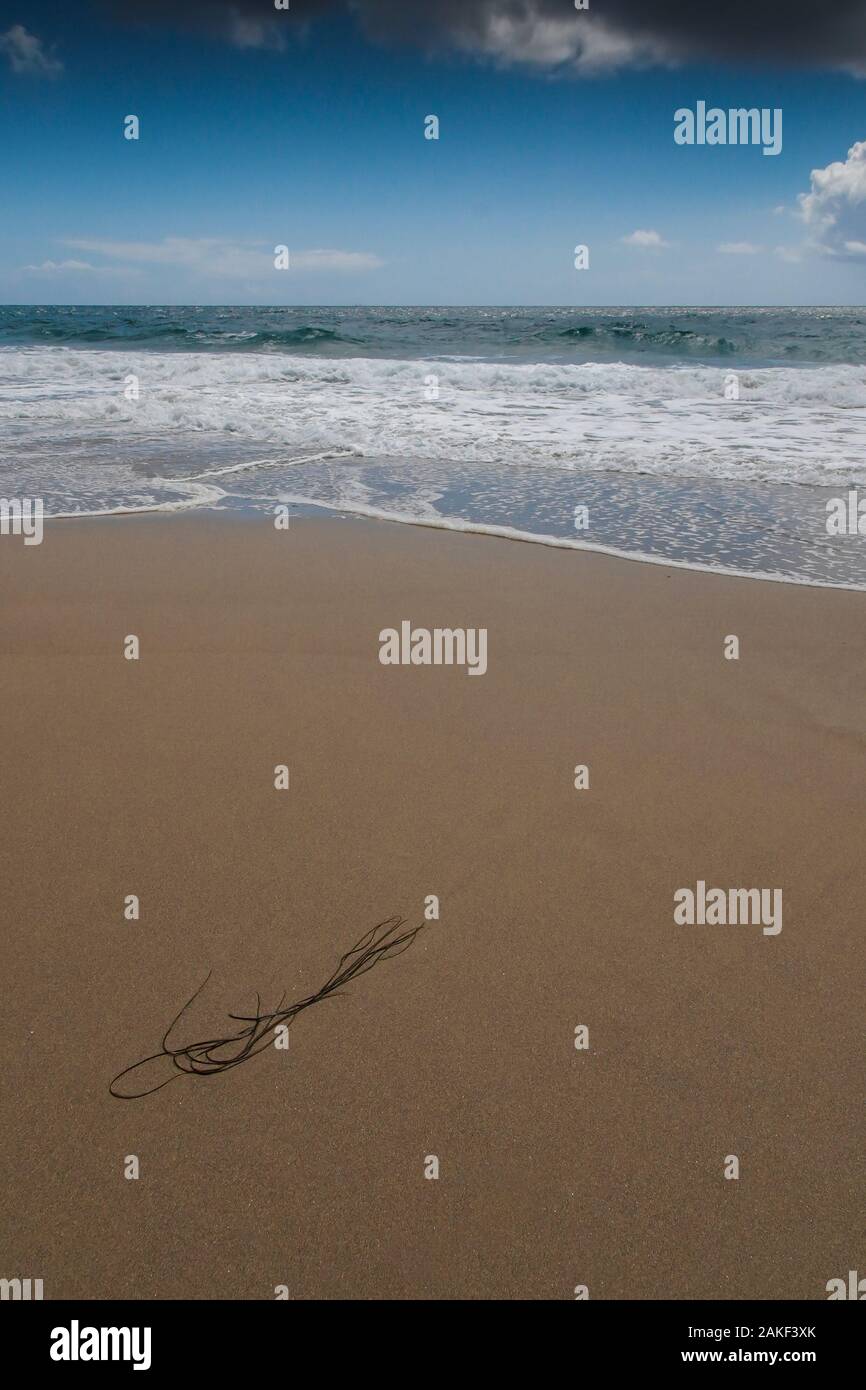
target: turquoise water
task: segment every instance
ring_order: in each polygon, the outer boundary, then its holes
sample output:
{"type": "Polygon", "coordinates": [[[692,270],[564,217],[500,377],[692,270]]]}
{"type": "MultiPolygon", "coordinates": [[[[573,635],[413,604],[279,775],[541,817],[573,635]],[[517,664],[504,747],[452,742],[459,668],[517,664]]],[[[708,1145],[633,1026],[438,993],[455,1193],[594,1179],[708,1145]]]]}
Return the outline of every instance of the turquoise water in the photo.
{"type": "Polygon", "coordinates": [[[46,344],[188,351],[295,352],[340,356],[411,357],[450,355],[550,361],[642,361],[649,358],[762,365],[866,363],[866,308],[635,308],[507,307],[503,308],[361,307],[292,308],[284,307],[0,306],[0,345],[46,344]]]}

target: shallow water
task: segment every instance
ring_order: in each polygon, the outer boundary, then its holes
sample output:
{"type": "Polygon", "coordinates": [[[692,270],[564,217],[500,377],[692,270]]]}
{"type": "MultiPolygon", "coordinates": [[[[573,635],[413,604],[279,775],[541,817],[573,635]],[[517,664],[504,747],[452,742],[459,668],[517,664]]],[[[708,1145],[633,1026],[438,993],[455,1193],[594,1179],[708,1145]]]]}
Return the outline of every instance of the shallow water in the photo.
{"type": "Polygon", "coordinates": [[[827,535],[825,503],[866,481],[866,314],[862,310],[468,309],[40,308],[0,309],[0,497],[43,497],[47,515],[190,507],[270,509],[280,501],[616,551],[652,560],[807,582],[866,587],[866,537],[827,535]],[[589,512],[578,530],[575,508],[589,512]]]}

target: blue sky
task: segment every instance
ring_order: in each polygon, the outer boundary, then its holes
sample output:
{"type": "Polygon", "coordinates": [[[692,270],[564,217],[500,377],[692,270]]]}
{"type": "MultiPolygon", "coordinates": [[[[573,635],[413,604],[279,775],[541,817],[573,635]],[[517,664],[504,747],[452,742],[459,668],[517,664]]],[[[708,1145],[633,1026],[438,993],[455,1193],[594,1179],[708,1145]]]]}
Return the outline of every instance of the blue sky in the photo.
{"type": "Polygon", "coordinates": [[[597,72],[451,49],[431,56],[415,45],[370,40],[346,14],[331,11],[304,30],[287,14],[284,46],[244,46],[206,28],[127,27],[98,6],[3,2],[0,8],[0,184],[5,192],[0,234],[0,301],[12,303],[577,304],[864,303],[866,293],[866,148],[849,159],[848,150],[866,137],[866,80],[839,70],[709,66],[705,59],[641,68],[626,63],[597,72]],[[702,100],[710,106],[782,108],[783,151],[772,158],[754,146],[680,147],[673,141],[674,111],[702,100]],[[273,247],[290,247],[290,270],[273,269],[273,247]],[[140,140],[122,138],[127,114],[141,118],[140,140]],[[574,270],[575,244],[589,245],[590,269],[574,270]],[[440,140],[424,139],[424,118],[439,117],[440,140]],[[812,185],[811,173],[839,165],[812,185]]]}

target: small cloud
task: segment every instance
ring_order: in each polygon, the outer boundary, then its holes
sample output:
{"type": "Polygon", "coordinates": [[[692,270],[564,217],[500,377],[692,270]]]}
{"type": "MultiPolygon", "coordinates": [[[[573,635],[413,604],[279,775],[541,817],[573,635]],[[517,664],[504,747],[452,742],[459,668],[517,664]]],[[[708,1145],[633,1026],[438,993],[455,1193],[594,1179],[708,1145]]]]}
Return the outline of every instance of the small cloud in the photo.
{"type": "Polygon", "coordinates": [[[218,238],[197,238],[167,237],[158,242],[133,242],[83,238],[67,240],[64,244],[74,249],[129,263],[171,266],[226,277],[263,275],[274,259],[256,245],[231,243],[218,238]]]}
{"type": "Polygon", "coordinates": [[[849,240],[844,243],[845,250],[850,254],[856,256],[866,255],[866,242],[855,240],[849,240]]]}
{"type": "Polygon", "coordinates": [[[621,237],[620,241],[626,245],[647,249],[662,249],[670,246],[669,242],[665,241],[657,231],[650,229],[637,229],[631,234],[621,237]]]}
{"type": "Polygon", "coordinates": [[[777,246],[774,253],[787,263],[799,263],[802,259],[802,248],[795,246],[777,246]]]}
{"type": "Polygon", "coordinates": [[[21,24],[16,24],[0,35],[0,52],[5,54],[13,71],[17,74],[51,77],[57,76],[63,69],[63,64],[44,48],[41,38],[31,34],[21,24]]]}
{"type": "Polygon", "coordinates": [[[89,263],[73,259],[69,259],[59,262],[48,259],[39,265],[31,264],[21,267],[21,271],[33,273],[50,273],[74,271],[79,272],[87,271],[92,272],[98,269],[89,263]]]}
{"type": "MultiPolygon", "coordinates": [[[[109,241],[83,238],[67,240],[64,244],[74,249],[130,263],[170,266],[202,275],[253,280],[263,280],[274,272],[275,247],[262,242],[234,242],[221,238],[167,237],[158,242],[109,241]]],[[[320,271],[353,272],[372,270],[385,264],[380,258],[369,253],[328,249],[316,249],[296,252],[290,248],[289,271],[320,271]]]]}
{"type": "Polygon", "coordinates": [[[772,209],[773,215],[776,216],[782,215],[786,213],[788,209],[785,204],[779,204],[772,209]]]}
{"type": "Polygon", "coordinates": [[[716,247],[718,253],[734,255],[753,255],[761,253],[764,249],[762,246],[743,241],[745,242],[728,242],[720,244],[716,247]]]}

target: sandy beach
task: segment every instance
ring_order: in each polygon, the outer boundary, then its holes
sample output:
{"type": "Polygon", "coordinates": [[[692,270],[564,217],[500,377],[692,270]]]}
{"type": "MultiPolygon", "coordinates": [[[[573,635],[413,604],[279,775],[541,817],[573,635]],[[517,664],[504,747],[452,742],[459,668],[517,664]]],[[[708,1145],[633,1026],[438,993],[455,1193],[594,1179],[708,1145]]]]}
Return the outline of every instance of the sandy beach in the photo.
{"type": "Polygon", "coordinates": [[[181,1298],[308,1299],[571,1299],[582,1284],[592,1299],[826,1299],[825,1284],[862,1261],[863,816],[866,763],[866,594],[730,578],[496,539],[354,520],[272,520],[181,516],[48,523],[42,546],[0,538],[0,684],[3,690],[2,963],[7,998],[2,1123],[4,1272],[44,1279],[45,1298],[181,1298]],[[222,1076],[181,1079],[144,1100],[118,1101],[107,1088],[120,1069],[155,1050],[172,1017],[209,973],[186,1032],[219,1035],[228,1015],[316,990],[359,936],[394,913],[417,925],[432,894],[440,908],[409,950],[298,1018],[288,1044],[222,1076]],[[379,632],[401,624],[487,629],[487,670],[380,664],[379,632]],[[784,890],[784,926],[674,924],[674,892],[697,883],[784,890]],[[727,636],[739,637],[740,660],[724,659],[727,636]],[[124,918],[127,895],[139,897],[139,920],[124,918]],[[140,639],[140,659],[124,659],[129,634],[140,639]],[[574,788],[576,765],[589,767],[589,788],[574,788]],[[277,791],[273,769],[285,764],[291,784],[277,791]],[[739,1158],[739,1179],[724,1178],[729,1155],[739,1158]]]}

